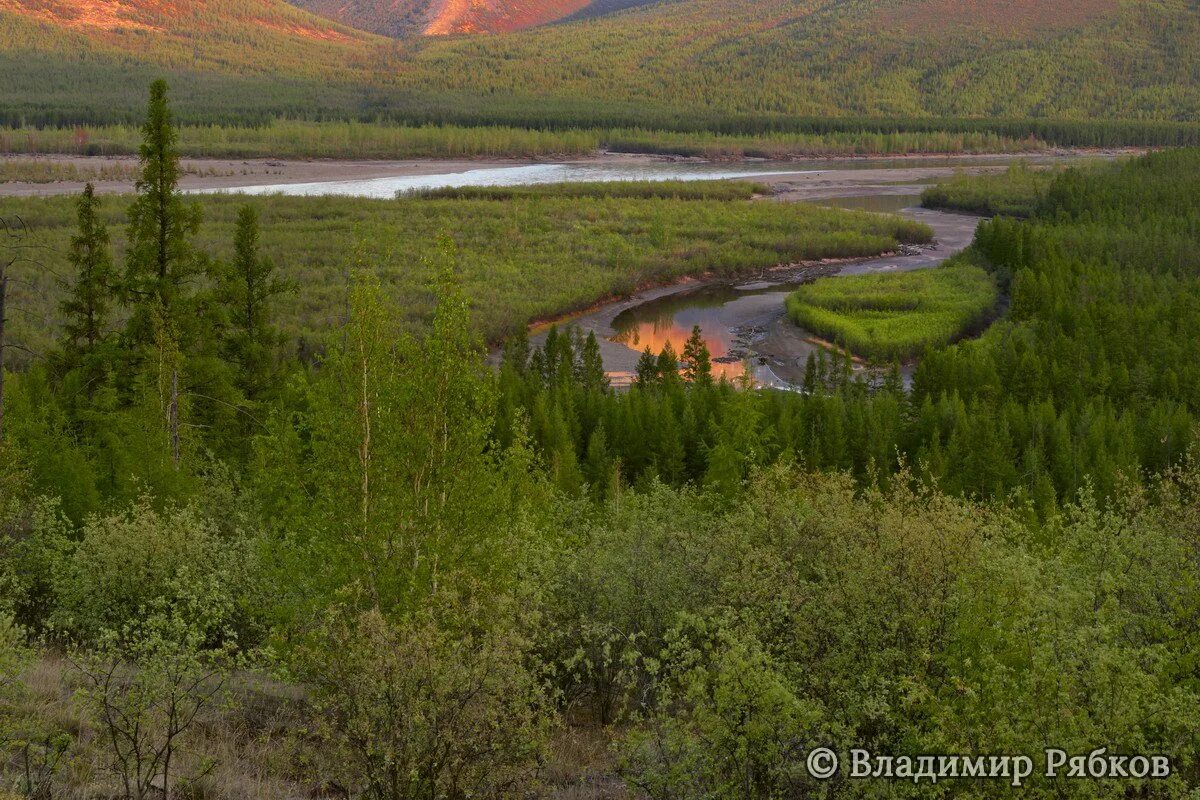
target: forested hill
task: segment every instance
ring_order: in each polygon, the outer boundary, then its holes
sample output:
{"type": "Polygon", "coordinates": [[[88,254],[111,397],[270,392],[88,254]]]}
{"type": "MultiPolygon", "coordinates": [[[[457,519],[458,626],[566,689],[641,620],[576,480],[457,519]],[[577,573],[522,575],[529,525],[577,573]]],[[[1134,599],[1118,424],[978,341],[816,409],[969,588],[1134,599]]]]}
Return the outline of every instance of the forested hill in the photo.
{"type": "Polygon", "coordinates": [[[543,28],[512,36],[429,43],[414,60],[437,69],[421,70],[429,88],[532,92],[739,112],[798,115],[1049,117],[1200,118],[1200,6],[1186,0],[1083,0],[1068,4],[1029,0],[679,0],[587,22],[543,28]]]}
{"type": "Polygon", "coordinates": [[[542,25],[564,19],[597,16],[644,3],[648,0],[288,0],[294,5],[364,30],[390,36],[465,34],[508,32],[542,25]]]}
{"type": "Polygon", "coordinates": [[[273,0],[193,0],[168,6],[148,0],[92,3],[124,19],[127,9],[158,9],[132,14],[133,23],[70,13],[81,5],[63,0],[0,0],[0,69],[13,78],[0,87],[0,107],[33,115],[62,112],[63,121],[87,113],[137,113],[140,103],[122,87],[143,85],[148,76],[165,70],[178,88],[185,118],[201,109],[217,118],[229,107],[312,117],[380,117],[436,120],[439,114],[474,114],[481,122],[531,110],[569,122],[602,109],[662,118],[683,110],[692,115],[1162,119],[1200,121],[1200,7],[1188,0],[1082,0],[1069,4],[1013,0],[678,0],[511,33],[483,36],[446,36],[390,40],[355,31],[273,0]]]}

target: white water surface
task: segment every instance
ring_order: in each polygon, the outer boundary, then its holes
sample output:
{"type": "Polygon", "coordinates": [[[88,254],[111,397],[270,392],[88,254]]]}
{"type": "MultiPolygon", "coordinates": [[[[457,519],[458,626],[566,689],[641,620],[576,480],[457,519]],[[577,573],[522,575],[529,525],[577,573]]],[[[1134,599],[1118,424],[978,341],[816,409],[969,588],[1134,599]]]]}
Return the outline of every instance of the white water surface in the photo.
{"type": "Polygon", "coordinates": [[[213,192],[258,195],[277,194],[295,196],[348,196],[374,198],[391,198],[401,193],[429,189],[445,188],[534,185],[581,182],[654,181],[688,181],[751,178],[758,176],[804,174],[819,172],[812,170],[781,169],[779,164],[765,165],[759,168],[742,164],[731,170],[730,165],[691,163],[611,164],[556,163],[506,167],[491,167],[436,174],[308,183],[270,184],[214,190],[213,192]]]}

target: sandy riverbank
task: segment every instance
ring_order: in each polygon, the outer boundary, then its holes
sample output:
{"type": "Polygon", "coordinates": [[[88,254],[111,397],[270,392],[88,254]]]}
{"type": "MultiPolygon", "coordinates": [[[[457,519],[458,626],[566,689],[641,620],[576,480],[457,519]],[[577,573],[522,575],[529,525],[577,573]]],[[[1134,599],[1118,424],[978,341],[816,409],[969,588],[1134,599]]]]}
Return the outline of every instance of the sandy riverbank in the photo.
{"type": "MultiPolygon", "coordinates": [[[[185,158],[180,162],[185,172],[179,185],[186,191],[232,190],[243,187],[277,184],[281,185],[412,177],[463,172],[479,169],[546,164],[583,164],[593,166],[628,164],[699,163],[697,159],[606,153],[586,158],[556,159],[364,160],[205,159],[185,158]]],[[[797,170],[789,175],[754,178],[765,182],[794,181],[807,196],[788,199],[810,199],[847,194],[846,190],[885,182],[909,185],[944,178],[958,171],[970,172],[997,169],[1018,157],[1010,154],[983,155],[918,155],[887,157],[840,157],[801,159],[785,162],[719,162],[725,166],[741,163],[758,166],[773,163],[782,171],[797,170]],[[973,162],[966,166],[956,166],[948,162],[957,160],[973,162]],[[799,175],[809,170],[822,170],[818,175],[799,175]]],[[[0,155],[0,163],[38,161],[81,173],[83,179],[44,183],[0,182],[0,196],[46,196],[79,193],[89,173],[116,172],[130,176],[126,179],[94,180],[98,192],[111,194],[132,191],[136,164],[135,157],[112,157],[0,155]]],[[[1079,158],[1084,152],[1058,151],[1027,156],[1038,163],[1054,163],[1079,158]]],[[[1113,154],[1094,152],[1085,154],[1102,157],[1113,154]]],[[[897,186],[898,193],[904,193],[905,186],[897,186]]]]}

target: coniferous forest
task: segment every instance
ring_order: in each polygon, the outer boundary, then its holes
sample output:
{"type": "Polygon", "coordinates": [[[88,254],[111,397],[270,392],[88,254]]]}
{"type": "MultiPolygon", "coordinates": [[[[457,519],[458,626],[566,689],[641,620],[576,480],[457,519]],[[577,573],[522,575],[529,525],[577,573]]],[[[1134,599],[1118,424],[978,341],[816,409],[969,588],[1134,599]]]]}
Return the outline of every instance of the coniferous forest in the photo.
{"type": "Polygon", "coordinates": [[[0,3],[0,38],[20,31],[36,56],[0,55],[44,89],[0,88],[0,151],[80,159],[0,163],[0,762],[0,800],[750,800],[968,798],[1195,800],[1200,787],[1200,166],[1195,118],[1194,10],[1177,3],[1087,2],[1049,12],[1026,3],[675,1],[511,35],[388,41],[289,8],[221,0],[186,8],[188,28],[157,5],[99,30],[46,22],[63,8],[0,3]],[[204,158],[521,158],[607,149],[656,165],[840,155],[992,154],[995,158],[890,183],[888,173],[854,185],[889,212],[839,207],[834,169],[703,179],[435,186],[384,197],[189,191],[204,158]],[[794,382],[759,380],[770,359],[728,349],[699,323],[677,344],[624,347],[597,314],[671,298],[703,305],[688,289],[718,288],[766,311],[807,352],[794,382]],[[1011,163],[998,155],[1126,145],[1147,148],[1110,157],[1011,163]],[[44,90],[73,51],[95,70],[59,91],[44,90]],[[771,86],[724,73],[752,61],[786,77],[771,86]],[[1100,53],[1092,46],[1136,36],[1156,46],[1100,53]],[[543,45],[561,52],[556,71],[530,72],[543,45]],[[163,79],[137,83],[160,66],[185,85],[177,96],[163,79]],[[881,14],[893,35],[877,43],[867,22],[881,14]]]}

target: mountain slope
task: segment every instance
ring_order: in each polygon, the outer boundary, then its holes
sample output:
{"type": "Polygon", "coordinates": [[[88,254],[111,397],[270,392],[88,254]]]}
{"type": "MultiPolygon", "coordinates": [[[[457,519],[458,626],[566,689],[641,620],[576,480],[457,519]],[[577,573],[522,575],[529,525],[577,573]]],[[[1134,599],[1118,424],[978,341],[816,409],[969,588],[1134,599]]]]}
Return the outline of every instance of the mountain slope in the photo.
{"type": "Polygon", "coordinates": [[[561,20],[604,15],[613,11],[644,4],[649,0],[288,0],[296,6],[357,28],[388,36],[466,34],[511,32],[561,20]]]}
{"type": "MultiPolygon", "coordinates": [[[[653,124],[682,114],[715,121],[736,116],[1003,117],[1200,120],[1200,5],[1192,0],[1077,0],[1067,5],[1035,0],[668,0],[615,14],[489,36],[436,36],[394,40],[371,36],[270,0],[0,0],[0,71],[11,79],[0,83],[0,113],[20,109],[107,109],[120,107],[128,87],[143,88],[142,75],[165,68],[179,72],[182,89],[203,85],[206,109],[236,108],[310,117],[342,116],[465,121],[520,120],[535,124],[607,124],[617,118],[653,124]],[[249,98],[245,75],[283,87],[249,98]]],[[[571,0],[407,0],[370,0],[377,8],[409,9],[426,31],[485,29],[499,14],[509,21],[571,0]]],[[[625,0],[599,0],[611,7],[625,0]]]]}
{"type": "Polygon", "coordinates": [[[525,93],[753,114],[909,116],[1028,116],[1200,119],[1200,5],[1191,0],[1078,0],[1068,5],[1034,0],[676,0],[601,19],[546,27],[509,36],[426,42],[413,56],[409,74],[421,75],[425,90],[525,93]]]}
{"type": "Polygon", "coordinates": [[[202,69],[322,75],[362,71],[353,64],[384,44],[382,39],[292,7],[281,0],[0,0],[0,41],[6,51],[47,52],[105,51],[158,64],[202,69]]]}

